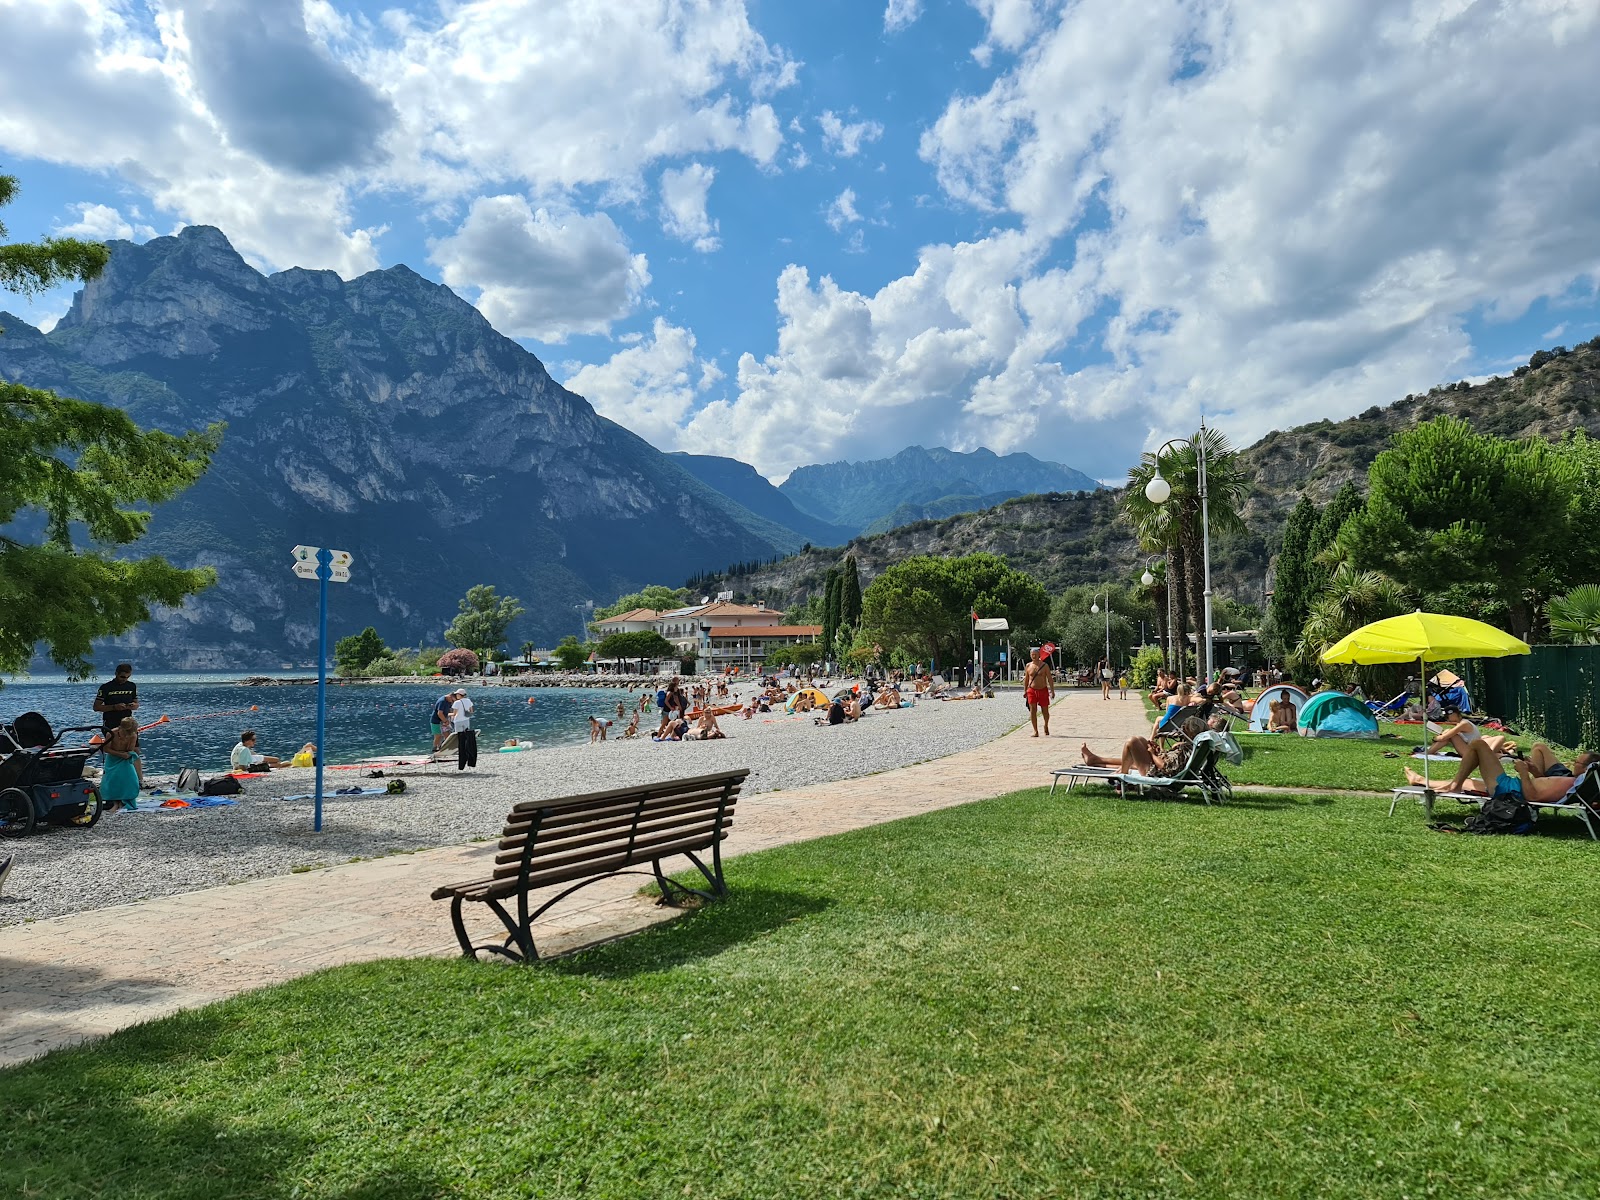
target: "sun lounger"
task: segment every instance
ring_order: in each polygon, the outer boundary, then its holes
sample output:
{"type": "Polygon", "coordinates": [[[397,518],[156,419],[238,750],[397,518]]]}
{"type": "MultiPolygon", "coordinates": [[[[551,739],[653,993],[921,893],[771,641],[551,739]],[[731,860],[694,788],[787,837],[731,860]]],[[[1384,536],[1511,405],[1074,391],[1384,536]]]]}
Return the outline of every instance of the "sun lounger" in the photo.
{"type": "Polygon", "coordinates": [[[1077,767],[1060,769],[1051,772],[1054,779],[1067,778],[1070,787],[1077,782],[1104,781],[1126,798],[1130,789],[1141,796],[1153,790],[1177,796],[1190,787],[1197,788],[1206,804],[1223,803],[1232,796],[1231,784],[1219,769],[1219,760],[1227,752],[1228,734],[1206,731],[1196,736],[1184,767],[1169,777],[1148,776],[1137,773],[1120,773],[1110,768],[1077,767]]]}
{"type": "MultiPolygon", "coordinates": [[[[1592,840],[1600,841],[1600,764],[1592,764],[1558,799],[1538,801],[1525,797],[1525,803],[1537,812],[1542,810],[1577,812],[1592,840]]],[[[1482,793],[1454,792],[1441,789],[1426,789],[1414,784],[1394,789],[1389,815],[1393,815],[1396,807],[1402,798],[1411,797],[1421,804],[1429,818],[1433,813],[1433,802],[1437,799],[1450,799],[1462,804],[1480,805],[1486,797],[1482,793]]]]}
{"type": "Polygon", "coordinates": [[[1069,767],[1051,770],[1052,781],[1049,793],[1053,795],[1058,783],[1065,780],[1066,785],[1065,790],[1069,793],[1078,782],[1108,781],[1120,773],[1116,767],[1096,767],[1085,764],[1080,764],[1069,767]]]}

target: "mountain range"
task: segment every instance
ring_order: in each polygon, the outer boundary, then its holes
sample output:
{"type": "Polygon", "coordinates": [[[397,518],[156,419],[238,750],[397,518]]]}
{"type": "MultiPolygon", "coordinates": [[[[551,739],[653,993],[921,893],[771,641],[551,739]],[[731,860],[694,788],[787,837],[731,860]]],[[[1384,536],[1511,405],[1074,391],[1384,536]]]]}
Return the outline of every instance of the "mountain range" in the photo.
{"type": "Polygon", "coordinates": [[[267,276],[249,266],[215,228],[197,226],[141,244],[112,241],[110,262],[48,334],[0,313],[0,376],[124,409],[143,426],[176,431],[222,420],[229,426],[211,468],[194,487],[157,510],[138,553],[159,552],[180,565],[216,566],[220,585],[102,648],[156,668],[263,668],[312,661],[316,634],[315,591],[291,575],[289,551],[296,544],[329,546],[353,553],[352,582],[335,588],[330,605],[335,636],[374,624],[392,645],[437,644],[469,585],[489,582],[527,607],[510,637],[547,643],[580,628],[574,606],[744,561],[769,559],[811,544],[841,544],[903,503],[946,502],[957,485],[974,496],[1030,489],[1044,464],[1022,457],[920,450],[927,476],[915,491],[909,462],[896,467],[895,484],[875,484],[857,463],[849,491],[877,499],[830,508],[803,487],[783,491],[736,459],[662,453],[555,382],[533,354],[496,332],[471,304],[401,265],[345,281],[332,272],[294,269],[267,276]]]}

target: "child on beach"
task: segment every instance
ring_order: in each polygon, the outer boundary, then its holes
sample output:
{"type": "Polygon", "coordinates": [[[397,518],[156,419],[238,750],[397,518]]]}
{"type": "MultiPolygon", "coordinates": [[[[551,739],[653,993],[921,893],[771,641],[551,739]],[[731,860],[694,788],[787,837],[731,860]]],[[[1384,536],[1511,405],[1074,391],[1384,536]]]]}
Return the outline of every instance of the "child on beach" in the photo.
{"type": "Polygon", "coordinates": [[[104,747],[105,764],[99,788],[102,801],[107,809],[133,811],[137,809],[137,798],[144,785],[137,722],[132,716],[124,718],[118,723],[104,747]]]}
{"type": "Polygon", "coordinates": [[[1119,699],[1127,700],[1127,690],[1129,686],[1129,680],[1127,672],[1123,671],[1119,676],[1118,682],[1119,690],[1119,699]]]}

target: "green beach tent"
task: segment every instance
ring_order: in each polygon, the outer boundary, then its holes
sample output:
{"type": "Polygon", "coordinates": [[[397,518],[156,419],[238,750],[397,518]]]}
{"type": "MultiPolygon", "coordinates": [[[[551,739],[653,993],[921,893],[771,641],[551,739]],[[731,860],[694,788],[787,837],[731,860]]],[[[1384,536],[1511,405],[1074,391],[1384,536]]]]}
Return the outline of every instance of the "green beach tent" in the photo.
{"type": "Polygon", "coordinates": [[[1339,691],[1325,691],[1314,696],[1301,708],[1297,722],[1300,735],[1304,737],[1324,737],[1366,739],[1376,739],[1379,733],[1378,722],[1366,705],[1353,697],[1339,691]]]}

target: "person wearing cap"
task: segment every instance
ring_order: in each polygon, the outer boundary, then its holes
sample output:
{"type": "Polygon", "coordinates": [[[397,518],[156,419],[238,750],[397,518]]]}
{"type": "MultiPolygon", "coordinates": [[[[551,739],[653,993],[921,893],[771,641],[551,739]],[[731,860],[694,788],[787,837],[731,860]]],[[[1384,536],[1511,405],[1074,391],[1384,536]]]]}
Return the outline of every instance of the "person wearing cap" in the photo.
{"type": "Polygon", "coordinates": [[[476,731],[472,728],[473,704],[463,687],[454,693],[455,699],[451,709],[452,728],[457,740],[458,770],[477,766],[477,748],[476,731]]]}

